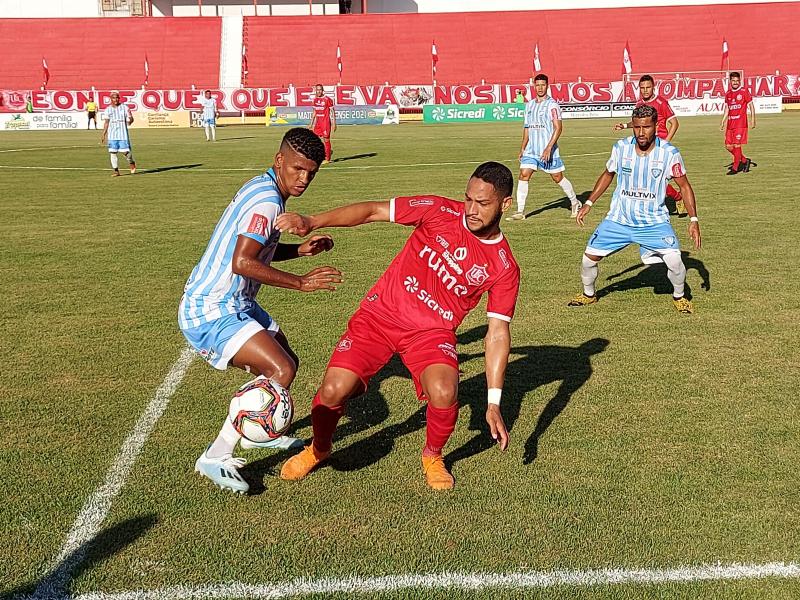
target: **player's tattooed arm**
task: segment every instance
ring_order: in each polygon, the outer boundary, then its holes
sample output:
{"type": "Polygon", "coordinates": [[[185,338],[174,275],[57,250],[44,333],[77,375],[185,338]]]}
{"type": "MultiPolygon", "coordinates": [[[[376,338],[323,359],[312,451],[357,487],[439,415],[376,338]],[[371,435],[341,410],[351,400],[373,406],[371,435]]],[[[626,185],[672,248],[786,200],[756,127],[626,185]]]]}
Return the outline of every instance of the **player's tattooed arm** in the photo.
{"type": "Polygon", "coordinates": [[[276,226],[280,231],[303,237],[315,230],[326,227],[351,227],[374,222],[390,222],[390,202],[386,201],[377,202],[372,201],[352,204],[344,206],[316,215],[307,216],[296,213],[284,213],[277,218],[276,226]]]}
{"type": "Polygon", "coordinates": [[[598,178],[589,197],[577,214],[576,221],[579,225],[584,226],[584,219],[591,209],[592,205],[603,195],[613,180],[614,174],[605,169],[598,178]]]}
{"type": "MultiPolygon", "coordinates": [[[[511,343],[509,323],[505,320],[489,317],[487,335],[484,340],[486,369],[487,389],[502,389],[509,358],[511,343]]],[[[509,435],[498,404],[488,403],[486,414],[486,420],[489,425],[492,437],[498,443],[501,450],[505,450],[508,445],[509,435]]]]}
{"type": "Polygon", "coordinates": [[[263,245],[259,241],[243,235],[239,235],[232,259],[232,272],[254,280],[266,285],[308,292],[320,290],[335,290],[337,284],[342,282],[341,272],[330,266],[319,267],[303,275],[288,273],[264,264],[258,257],[263,245]]]}

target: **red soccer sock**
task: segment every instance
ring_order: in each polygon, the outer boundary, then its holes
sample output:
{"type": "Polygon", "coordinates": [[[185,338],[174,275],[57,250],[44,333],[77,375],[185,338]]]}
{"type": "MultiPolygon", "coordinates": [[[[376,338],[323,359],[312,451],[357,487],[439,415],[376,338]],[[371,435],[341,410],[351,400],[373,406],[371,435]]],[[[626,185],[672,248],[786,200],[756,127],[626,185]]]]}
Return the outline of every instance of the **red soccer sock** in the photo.
{"type": "Polygon", "coordinates": [[[457,403],[447,408],[442,409],[433,407],[430,403],[428,403],[426,416],[427,420],[426,433],[426,443],[423,453],[424,456],[441,455],[443,449],[455,428],[459,408],[457,403]]]}
{"type": "Polygon", "coordinates": [[[675,188],[668,184],[667,183],[666,190],[666,196],[677,202],[681,200],[682,196],[679,190],[675,188]]]}
{"type": "Polygon", "coordinates": [[[319,396],[319,392],[313,397],[311,415],[313,434],[313,445],[316,450],[320,452],[326,452],[330,451],[332,444],[332,437],[339,421],[345,411],[345,403],[338,407],[333,408],[323,405],[319,396]]]}
{"type": "Polygon", "coordinates": [[[332,156],[332,149],[331,144],[329,140],[325,140],[324,142],[325,152],[325,159],[329,161],[331,161],[330,160],[332,156]]]}
{"type": "Polygon", "coordinates": [[[740,147],[734,147],[732,152],[734,157],[733,160],[733,169],[737,169],[742,161],[742,153],[740,147]]]}

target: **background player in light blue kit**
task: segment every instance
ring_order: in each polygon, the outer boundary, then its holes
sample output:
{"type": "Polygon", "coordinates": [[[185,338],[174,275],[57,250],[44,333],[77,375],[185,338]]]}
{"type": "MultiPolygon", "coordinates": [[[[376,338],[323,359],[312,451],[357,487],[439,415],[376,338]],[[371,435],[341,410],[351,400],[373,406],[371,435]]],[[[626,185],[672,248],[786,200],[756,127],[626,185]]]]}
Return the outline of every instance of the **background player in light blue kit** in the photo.
{"type": "Polygon", "coordinates": [[[614,145],[605,169],[598,179],[590,196],[575,218],[582,225],[594,202],[600,198],[617,174],[617,185],[612,197],[610,210],[589,239],[581,264],[582,293],[569,302],[569,306],[584,306],[596,302],[595,285],[598,274],[598,263],[603,257],[618,251],[632,243],[639,244],[642,261],[646,264],[664,262],[667,267],[667,275],[673,286],[673,302],[679,312],[690,315],[693,311],[692,303],[684,296],[686,270],[682,261],[678,239],[670,223],[669,214],[664,202],[666,186],[671,178],[678,184],[690,219],[688,232],[697,250],[702,244],[693,190],[687,178],[683,160],[678,149],[665,140],[656,137],[657,111],[652,106],[642,105],[633,110],[632,127],[635,135],[619,141],[614,145]]]}
{"type": "Polygon", "coordinates": [[[120,93],[115,91],[110,94],[111,104],[103,112],[104,127],[101,142],[107,144],[114,177],[120,176],[117,153],[122,153],[129,163],[131,175],[136,173],[136,164],[132,152],[129,136],[128,126],[132,124],[134,119],[129,107],[120,103],[120,93]]]}
{"type": "Polygon", "coordinates": [[[216,141],[216,120],[219,116],[216,104],[216,100],[212,97],[210,90],[205,90],[204,97],[200,99],[200,103],[203,107],[202,123],[205,130],[206,138],[207,141],[216,141]]]}
{"type": "MultiPolygon", "coordinates": [[[[292,128],[284,137],[271,169],[245,183],[225,210],[216,226],[203,256],[193,270],[185,286],[178,313],[179,328],[193,348],[213,367],[222,371],[231,365],[251,373],[271,378],[288,389],[296,375],[298,360],[276,322],[255,300],[261,284],[301,291],[333,290],[341,278],[340,272],[332,267],[319,267],[302,276],[275,269],[270,263],[305,256],[312,256],[332,248],[332,239],[327,235],[315,236],[299,245],[280,243],[280,231],[275,228],[276,218],[284,212],[286,199],[301,196],[314,178],[325,156],[323,143],[316,134],[304,128],[292,128]]],[[[231,455],[240,439],[243,447],[302,447],[302,441],[286,437],[267,443],[249,442],[241,437],[232,424],[226,410],[226,416],[218,437],[196,461],[195,470],[222,488],[244,493],[250,489],[238,471],[246,461],[231,455]]]]}
{"type": "Polygon", "coordinates": [[[538,74],[534,79],[535,98],[526,104],[524,122],[522,143],[519,155],[520,163],[520,171],[517,192],[517,211],[506,220],[525,220],[524,210],[528,191],[529,181],[534,171],[541,170],[550,175],[555,183],[559,185],[570,200],[572,217],[576,216],[581,205],[577,198],[571,183],[563,174],[565,167],[560,155],[557,142],[562,132],[561,110],[559,105],[548,93],[549,81],[546,75],[538,74]]]}

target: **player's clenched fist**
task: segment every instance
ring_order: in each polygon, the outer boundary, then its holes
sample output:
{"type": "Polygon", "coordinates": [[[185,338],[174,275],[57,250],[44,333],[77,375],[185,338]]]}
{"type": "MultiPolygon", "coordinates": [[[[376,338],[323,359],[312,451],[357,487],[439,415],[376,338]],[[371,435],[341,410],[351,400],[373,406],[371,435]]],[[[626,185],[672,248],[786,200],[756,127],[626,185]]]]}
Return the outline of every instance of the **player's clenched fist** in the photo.
{"type": "Polygon", "coordinates": [[[311,292],[321,290],[335,290],[337,284],[342,282],[342,273],[335,268],[328,266],[323,267],[319,267],[302,276],[301,281],[300,291],[307,292],[311,292]]]}
{"type": "Polygon", "coordinates": [[[276,226],[281,232],[290,233],[302,237],[308,235],[312,230],[312,226],[310,218],[306,216],[296,213],[288,212],[280,215],[276,220],[276,226]]]}

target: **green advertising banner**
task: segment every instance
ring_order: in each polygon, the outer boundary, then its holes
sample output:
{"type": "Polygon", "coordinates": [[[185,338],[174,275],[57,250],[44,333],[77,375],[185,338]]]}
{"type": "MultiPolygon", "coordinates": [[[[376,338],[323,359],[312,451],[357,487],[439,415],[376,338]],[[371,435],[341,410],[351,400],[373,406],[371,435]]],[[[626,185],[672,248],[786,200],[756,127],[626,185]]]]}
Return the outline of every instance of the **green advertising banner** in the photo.
{"type": "Polygon", "coordinates": [[[524,117],[525,104],[519,103],[508,103],[504,104],[464,104],[424,105],[423,110],[423,122],[428,123],[480,122],[517,121],[522,121],[524,117]]]}

